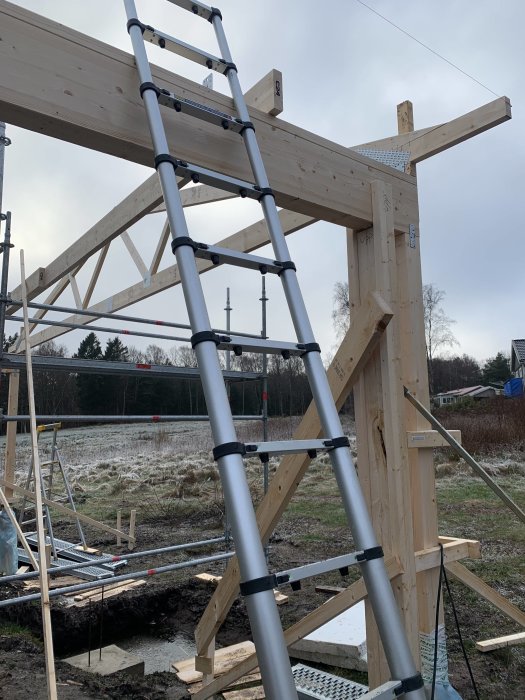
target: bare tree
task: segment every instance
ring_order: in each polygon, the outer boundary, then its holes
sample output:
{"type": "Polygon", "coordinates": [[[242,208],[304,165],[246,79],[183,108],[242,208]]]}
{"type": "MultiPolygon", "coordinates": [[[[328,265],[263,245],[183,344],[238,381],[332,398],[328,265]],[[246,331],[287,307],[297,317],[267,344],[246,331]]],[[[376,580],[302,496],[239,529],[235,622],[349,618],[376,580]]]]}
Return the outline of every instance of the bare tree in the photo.
{"type": "Polygon", "coordinates": [[[446,347],[450,347],[459,344],[453,333],[450,327],[456,322],[447,316],[441,306],[441,303],[445,297],[445,292],[439,289],[431,283],[423,285],[423,300],[426,347],[429,376],[430,391],[433,392],[433,362],[437,351],[446,347]]]}
{"type": "Polygon", "coordinates": [[[350,325],[350,311],[349,288],[348,282],[336,282],[334,286],[333,299],[333,306],[332,317],[334,328],[336,331],[338,338],[342,338],[348,330],[350,325]]]}

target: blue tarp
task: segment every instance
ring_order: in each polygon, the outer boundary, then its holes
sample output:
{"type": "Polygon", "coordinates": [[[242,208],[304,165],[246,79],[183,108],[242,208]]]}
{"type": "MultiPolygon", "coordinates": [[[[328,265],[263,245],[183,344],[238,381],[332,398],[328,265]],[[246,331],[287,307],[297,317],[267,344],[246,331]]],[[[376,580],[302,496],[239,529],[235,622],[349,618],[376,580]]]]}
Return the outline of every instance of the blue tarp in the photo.
{"type": "Polygon", "coordinates": [[[516,397],[523,396],[524,391],[523,384],[523,380],[520,378],[514,378],[507,381],[504,386],[504,395],[507,397],[516,397]]]}

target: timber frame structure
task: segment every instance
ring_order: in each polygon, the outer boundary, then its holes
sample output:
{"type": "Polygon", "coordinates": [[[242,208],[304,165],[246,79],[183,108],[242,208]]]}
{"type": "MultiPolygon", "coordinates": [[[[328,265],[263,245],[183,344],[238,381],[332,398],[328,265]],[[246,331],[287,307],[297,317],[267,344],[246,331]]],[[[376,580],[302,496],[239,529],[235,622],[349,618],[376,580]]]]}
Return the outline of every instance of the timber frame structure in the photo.
{"type": "MultiPolygon", "coordinates": [[[[434,632],[440,556],[432,452],[442,439],[404,397],[404,386],[426,407],[429,403],[422,298],[416,163],[512,118],[509,99],[503,97],[449,122],[414,131],[411,102],[398,106],[398,135],[348,149],[277,118],[282,108],[279,71],[272,71],[246,95],[285,233],[291,234],[320,219],[346,227],[352,324],[327,373],[338,407],[353,387],[355,395],[359,475],[383,549],[414,657],[419,659],[419,639],[434,632]]],[[[0,41],[0,117],[8,123],[145,165],[153,163],[152,150],[132,56],[3,0],[0,0],[0,26],[10,41],[0,41]]],[[[96,320],[96,312],[117,311],[180,283],[176,264],[160,269],[161,258],[171,233],[165,223],[149,266],[142,260],[128,233],[128,228],[152,211],[162,211],[162,194],[155,173],[51,263],[37,269],[26,279],[27,297],[30,302],[46,292],[45,304],[54,304],[69,286],[79,309],[95,313],[69,316],[69,322],[83,325],[96,320]],[[112,240],[120,237],[139,270],[140,281],[106,299],[91,304],[94,290],[112,240]],[[75,275],[92,256],[97,256],[88,286],[81,295],[75,275]]],[[[219,133],[207,123],[195,123],[173,112],[166,116],[167,135],[178,157],[236,178],[250,179],[245,151],[227,131],[219,133]]],[[[263,540],[267,541],[310,462],[305,454],[284,457],[256,514],[263,540]]],[[[211,647],[217,630],[238,592],[239,572],[233,559],[196,629],[199,668],[209,677],[213,667],[211,647]]],[[[289,645],[367,595],[361,580],[284,633],[289,645]]],[[[154,79],[174,93],[221,111],[232,114],[232,100],[161,68],[154,68],[154,79]]],[[[389,677],[373,618],[367,612],[367,637],[370,687],[377,686],[389,677]]],[[[246,253],[270,242],[263,220],[216,243],[246,253]]],[[[442,537],[446,562],[454,562],[456,575],[462,576],[461,558],[480,556],[477,542],[442,537]]],[[[180,191],[185,207],[231,198],[232,194],[201,185],[180,191]]],[[[255,655],[196,693],[194,698],[206,698],[257,665],[255,655]]],[[[294,438],[300,439],[320,434],[319,418],[310,406],[294,438]]],[[[12,480],[16,423],[8,423],[5,483],[12,480]]],[[[53,326],[34,333],[35,323],[28,341],[34,347],[67,331],[53,326]]],[[[11,370],[10,413],[16,414],[17,370],[11,370]]],[[[211,261],[197,260],[201,274],[214,267],[211,261]]],[[[21,287],[10,291],[11,300],[21,300],[21,287]]],[[[20,307],[11,303],[8,316],[20,307]]]]}

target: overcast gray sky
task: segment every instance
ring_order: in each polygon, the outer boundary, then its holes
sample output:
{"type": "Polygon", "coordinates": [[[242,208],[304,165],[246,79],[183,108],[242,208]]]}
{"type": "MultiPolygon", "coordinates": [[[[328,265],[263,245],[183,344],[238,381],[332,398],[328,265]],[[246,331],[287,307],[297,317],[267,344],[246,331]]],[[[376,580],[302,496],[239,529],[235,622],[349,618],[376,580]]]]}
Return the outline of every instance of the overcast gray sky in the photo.
{"type": "MultiPolygon", "coordinates": [[[[522,207],[525,172],[524,117],[525,99],[523,87],[525,4],[519,0],[504,0],[496,5],[488,0],[365,0],[372,7],[500,95],[510,96],[514,119],[418,165],[423,279],[446,292],[444,309],[456,322],[453,330],[460,344],[453,352],[466,353],[482,361],[501,350],[509,352],[511,339],[525,337],[523,314],[523,271],[525,260],[522,207]]],[[[413,101],[416,129],[447,121],[495,99],[494,95],[449,65],[354,0],[336,0],[327,4],[311,0],[217,0],[243,89],[247,89],[274,66],[283,72],[285,109],[282,118],[348,147],[397,133],[396,105],[407,98],[413,101]]],[[[25,248],[27,273],[48,263],[153,172],[143,167],[8,126],[13,143],[6,152],[3,208],[12,212],[14,249],[9,288],[19,282],[18,249],[25,248]]],[[[345,230],[321,222],[288,238],[316,335],[326,353],[336,342],[331,320],[333,285],[346,277],[345,230]]],[[[130,52],[123,3],[117,0],[20,0],[16,3],[130,52]]],[[[234,328],[259,333],[260,277],[223,267],[201,277],[210,298],[211,323],[223,327],[226,286],[231,286],[234,328]]],[[[140,19],[201,48],[218,53],[210,25],[162,0],[137,0],[140,19]]],[[[245,203],[201,207],[189,215],[192,237],[212,242],[259,218],[257,207],[245,203]]],[[[138,281],[138,274],[120,241],[114,242],[95,302],[138,281]]],[[[139,315],[185,322],[180,291],[171,290],[133,309],[139,315]]],[[[294,339],[290,326],[284,319],[282,294],[276,280],[268,279],[270,336],[284,340],[294,339]]],[[[150,58],[200,83],[209,71],[150,47],[150,58]]],[[[149,259],[163,221],[158,214],[131,231],[133,240],[149,259]]],[[[75,351],[82,336],[76,333],[59,340],[75,351]]],[[[217,75],[214,88],[226,92],[226,82],[217,75]]],[[[166,253],[163,266],[173,261],[166,253]]],[[[145,345],[128,337],[129,344],[145,345]]]]}

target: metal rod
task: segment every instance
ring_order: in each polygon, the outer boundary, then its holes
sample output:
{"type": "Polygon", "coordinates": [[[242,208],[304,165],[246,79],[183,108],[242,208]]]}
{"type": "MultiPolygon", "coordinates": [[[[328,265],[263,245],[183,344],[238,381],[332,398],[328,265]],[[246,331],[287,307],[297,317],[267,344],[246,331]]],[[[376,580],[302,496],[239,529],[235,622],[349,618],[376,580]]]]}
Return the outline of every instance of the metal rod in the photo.
{"type": "MultiPolygon", "coordinates": [[[[205,422],[210,420],[209,415],[168,415],[164,416],[156,415],[152,416],[134,415],[123,416],[109,415],[36,415],[36,421],[45,421],[54,420],[65,422],[92,423],[124,423],[129,422],[146,423],[183,422],[205,422]]],[[[22,415],[0,415],[0,422],[26,422],[30,420],[30,416],[26,414],[22,415]]],[[[255,421],[262,420],[262,415],[234,415],[232,420],[255,421]]]]}
{"type": "MultiPolygon", "coordinates": [[[[87,562],[74,562],[69,564],[51,568],[47,570],[48,575],[61,575],[65,572],[91,566],[95,563],[99,565],[108,563],[125,562],[129,560],[143,558],[149,556],[155,556],[163,554],[191,549],[218,544],[224,542],[224,537],[218,537],[205,540],[175,545],[129,553],[125,555],[111,555],[99,558],[95,561],[91,560],[87,562]]],[[[13,582],[34,579],[39,577],[39,571],[34,571],[21,574],[16,574],[0,577],[0,584],[5,584],[13,582]]]]}
{"type": "MultiPolygon", "coordinates": [[[[111,583],[115,583],[142,578],[146,578],[155,575],[200,565],[231,558],[236,552],[227,552],[222,554],[170,564],[153,569],[149,569],[117,576],[111,578],[111,583]]],[[[106,578],[103,583],[99,581],[95,582],[88,582],[55,589],[49,591],[49,597],[56,597],[56,596],[99,588],[109,582],[106,578]]],[[[16,605],[36,600],[40,600],[40,593],[36,593],[0,601],[0,608],[12,605],[16,605]]]]}
{"type": "MultiPolygon", "coordinates": [[[[6,220],[4,232],[4,240],[2,246],[2,251],[3,255],[0,288],[0,294],[5,297],[8,285],[9,263],[10,248],[12,247],[10,242],[11,236],[11,212],[6,212],[6,220]]],[[[6,313],[6,305],[0,302],[0,360],[4,352],[4,342],[6,313]]],[[[3,151],[3,146],[0,147],[3,151]]],[[[1,135],[0,142],[1,144],[1,135]]]]}
{"type": "Polygon", "coordinates": [[[404,391],[405,396],[409,401],[433,426],[444,438],[449,444],[471,467],[485,482],[493,491],[518,517],[523,522],[525,522],[525,513],[521,509],[512,499],[494,480],[483,468],[450,434],[447,430],[416,398],[405,386],[404,391]]]}
{"type": "Polygon", "coordinates": [[[4,164],[5,148],[11,144],[11,140],[5,135],[6,129],[6,124],[2,121],[0,121],[0,214],[2,211],[3,187],[4,173],[4,164]]]}
{"type": "MultiPolygon", "coordinates": [[[[28,307],[42,310],[46,310],[77,315],[83,315],[93,317],[104,318],[127,322],[140,323],[187,330],[191,330],[190,325],[173,322],[141,318],[128,315],[112,313],[107,313],[92,309],[80,309],[73,307],[46,304],[36,302],[28,302],[28,307]]],[[[7,291],[1,295],[0,300],[12,306],[21,306],[23,302],[7,297],[7,291]]],[[[252,338],[260,337],[256,334],[252,334],[244,332],[235,332],[232,334],[252,338]]],[[[222,334],[229,333],[230,330],[214,328],[214,332],[222,334]]],[[[38,319],[33,322],[43,323],[42,319],[38,319]]],[[[90,324],[89,328],[94,328],[90,324]]]]}
{"type": "MultiPolygon", "coordinates": [[[[183,342],[190,342],[191,338],[187,337],[172,336],[164,334],[157,334],[131,330],[91,325],[87,328],[85,324],[79,324],[68,322],[48,319],[32,318],[27,319],[31,324],[64,327],[72,329],[80,329],[120,335],[130,335],[134,336],[183,342]]],[[[6,317],[6,321],[23,321],[22,317],[11,315],[6,317]]]]}
{"type": "MultiPolygon", "coordinates": [[[[70,508],[74,512],[76,512],[76,507],[65,469],[62,462],[61,456],[55,443],[54,448],[54,454],[56,457],[62,476],[65,487],[70,508]]],[[[86,549],[87,545],[80,519],[77,516],[76,520],[77,528],[83,547],[86,549]]],[[[54,433],[56,437],[56,429],[54,433]]]]}

